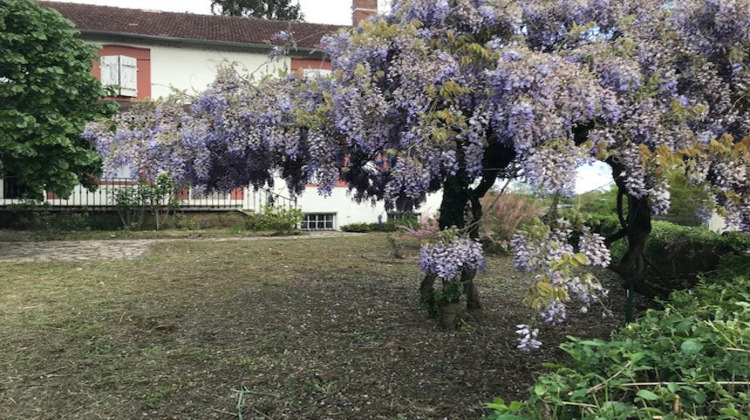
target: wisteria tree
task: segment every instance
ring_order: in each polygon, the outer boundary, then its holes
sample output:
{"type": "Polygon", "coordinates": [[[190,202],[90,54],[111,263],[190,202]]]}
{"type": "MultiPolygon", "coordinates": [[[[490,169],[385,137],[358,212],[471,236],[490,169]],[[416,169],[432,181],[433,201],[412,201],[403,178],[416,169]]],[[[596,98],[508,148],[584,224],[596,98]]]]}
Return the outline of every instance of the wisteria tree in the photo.
{"type": "Polygon", "coordinates": [[[609,122],[598,119],[574,129],[574,137],[591,146],[591,155],[611,166],[618,191],[618,214],[623,229],[605,240],[607,245],[626,236],[629,247],[624,257],[612,267],[623,277],[627,286],[650,296],[666,292],[662,287],[645,283],[641,275],[644,265],[643,248],[651,227],[651,216],[668,211],[667,171],[677,166],[684,167],[694,184],[703,184],[713,191],[713,203],[707,203],[707,211],[716,203],[724,209],[731,225],[748,229],[748,139],[740,140],[747,135],[747,52],[750,4],[746,2],[689,0],[668,3],[657,0],[638,0],[625,2],[580,1],[576,2],[530,2],[524,8],[526,27],[537,29],[526,36],[527,45],[537,51],[552,51],[570,61],[579,63],[597,77],[601,86],[616,95],[619,116],[609,122]]]}
{"type": "MultiPolygon", "coordinates": [[[[658,0],[618,1],[396,1],[390,15],[333,38],[327,46],[338,75],[332,101],[338,128],[356,146],[369,145],[365,155],[343,175],[361,197],[382,198],[396,206],[408,206],[428,192],[442,187],[444,197],[440,212],[440,228],[465,228],[474,239],[482,211],[479,201],[500,175],[509,177],[516,170],[541,195],[572,192],[574,168],[593,158],[610,164],[619,190],[619,214],[623,229],[605,240],[585,230],[577,247],[567,247],[563,236],[569,229],[552,218],[547,229],[515,239],[518,267],[531,271],[540,285],[529,301],[534,308],[548,314],[544,319],[565,319],[563,301],[575,296],[588,304],[600,289],[592,277],[576,275],[575,265],[610,265],[606,245],[627,236],[629,249],[612,267],[621,274],[627,287],[652,296],[663,291],[643,281],[643,248],[651,227],[651,215],[666,212],[669,206],[666,173],[675,166],[683,166],[694,181],[711,188],[733,225],[748,228],[748,152],[746,107],[745,60],[748,38],[747,3],[727,1],[687,1],[668,4],[658,0]],[[372,159],[387,156],[386,187],[372,181],[372,159]],[[543,247],[526,243],[534,239],[544,241],[543,247]]],[[[471,279],[478,265],[472,246],[441,246],[423,248],[422,265],[427,275],[422,285],[423,294],[429,301],[435,276],[448,283],[463,283],[469,309],[480,306],[471,279]]]]}
{"type": "MultiPolygon", "coordinates": [[[[476,237],[483,210],[478,201],[501,177],[521,176],[540,195],[572,193],[576,166],[596,159],[610,164],[620,193],[619,211],[623,229],[609,239],[584,230],[579,243],[571,245],[568,223],[550,218],[514,238],[517,267],[529,271],[536,285],[528,301],[549,323],[565,320],[565,303],[575,297],[588,306],[604,293],[594,278],[580,270],[582,265],[613,266],[632,289],[653,295],[659,291],[641,280],[643,246],[650,230],[651,215],[666,210],[669,202],[665,179],[668,168],[683,166],[693,182],[712,188],[714,200],[734,224],[748,230],[750,218],[748,195],[748,140],[740,140],[747,131],[746,66],[750,12],[744,3],[728,0],[664,2],[653,0],[611,2],[604,0],[517,1],[509,0],[395,0],[391,13],[327,38],[326,46],[335,73],[329,78],[306,78],[296,75],[251,81],[226,68],[209,89],[193,100],[188,111],[175,101],[156,102],[150,116],[121,115],[116,133],[94,125],[87,134],[98,142],[109,164],[168,171],[182,183],[225,190],[244,185],[264,186],[279,172],[293,192],[299,192],[312,179],[326,195],[340,178],[347,182],[355,200],[383,200],[388,208],[407,210],[420,203],[429,192],[444,191],[439,217],[441,240],[422,249],[420,264],[426,275],[420,291],[427,302],[435,298],[433,283],[440,278],[447,304],[453,304],[463,292],[470,310],[481,307],[472,279],[485,263],[476,237]],[[607,245],[627,236],[629,249],[622,261],[611,263],[607,245]]],[[[533,329],[522,327],[524,349],[538,345],[533,329]]]]}

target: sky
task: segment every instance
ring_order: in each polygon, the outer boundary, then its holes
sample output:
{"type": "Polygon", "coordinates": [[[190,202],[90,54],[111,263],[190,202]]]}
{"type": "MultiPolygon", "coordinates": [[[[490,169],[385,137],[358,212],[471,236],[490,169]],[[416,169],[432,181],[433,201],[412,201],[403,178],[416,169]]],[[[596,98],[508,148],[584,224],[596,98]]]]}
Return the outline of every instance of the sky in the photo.
{"type": "MultiPolygon", "coordinates": [[[[79,3],[105,5],[109,6],[180,12],[185,12],[203,14],[211,14],[211,0],[127,0],[127,2],[115,0],[50,0],[79,3]]],[[[352,9],[352,0],[298,0],[307,22],[343,25],[351,25],[352,9]]],[[[609,167],[603,164],[582,167],[577,171],[576,192],[580,193],[608,186],[612,183],[611,171],[609,167]]],[[[387,10],[390,0],[379,0],[379,9],[382,13],[387,10]]]]}
{"type": "MultiPolygon", "coordinates": [[[[129,0],[125,1],[119,0],[50,0],[54,1],[63,1],[73,3],[93,4],[127,8],[135,8],[149,10],[158,10],[176,12],[185,12],[201,14],[211,14],[211,0],[129,0]]],[[[352,0],[298,0],[306,22],[342,25],[352,25],[352,0]]],[[[389,0],[379,0],[379,9],[384,12],[387,8],[389,0]]]]}

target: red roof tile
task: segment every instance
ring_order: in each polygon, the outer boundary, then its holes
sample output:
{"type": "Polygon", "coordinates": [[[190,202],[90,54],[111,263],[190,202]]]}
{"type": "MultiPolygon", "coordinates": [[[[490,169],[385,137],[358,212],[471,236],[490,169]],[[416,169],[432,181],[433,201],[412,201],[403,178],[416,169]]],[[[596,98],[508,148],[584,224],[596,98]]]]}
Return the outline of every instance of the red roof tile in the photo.
{"type": "Polygon", "coordinates": [[[315,49],[319,47],[321,38],[325,35],[338,31],[342,26],[236,17],[153,11],[84,4],[38,1],[39,6],[56,9],[66,18],[72,21],[82,33],[93,31],[175,38],[190,40],[202,40],[250,44],[268,44],[273,36],[280,31],[292,32],[298,47],[315,49]]]}

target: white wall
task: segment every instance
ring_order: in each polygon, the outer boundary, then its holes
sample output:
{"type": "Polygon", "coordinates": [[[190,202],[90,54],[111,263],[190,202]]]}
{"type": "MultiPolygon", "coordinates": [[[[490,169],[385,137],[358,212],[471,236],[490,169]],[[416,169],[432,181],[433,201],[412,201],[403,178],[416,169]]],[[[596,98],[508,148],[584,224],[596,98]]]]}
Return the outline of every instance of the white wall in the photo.
{"type": "MultiPolygon", "coordinates": [[[[369,202],[357,203],[348,193],[348,188],[334,188],[330,197],[324,197],[320,195],[315,187],[308,187],[304,193],[298,198],[298,204],[304,213],[335,213],[334,228],[338,230],[342,226],[354,223],[377,223],[380,215],[382,223],[388,220],[387,213],[382,202],[377,202],[374,206],[369,202]]],[[[420,207],[414,210],[415,212],[432,216],[438,211],[442,197],[442,192],[438,192],[427,197],[427,201],[420,207]]]]}
{"type": "Polygon", "coordinates": [[[170,85],[179,89],[186,89],[190,92],[197,91],[203,91],[215,78],[217,67],[223,63],[239,63],[238,69],[255,72],[258,77],[270,72],[275,72],[279,69],[289,69],[290,60],[287,56],[269,66],[267,56],[263,54],[242,52],[225,52],[194,48],[151,47],[151,68],[152,96],[158,97],[167,95],[171,92],[170,85]]]}
{"type": "Polygon", "coordinates": [[[171,87],[181,90],[186,90],[190,93],[203,91],[215,79],[217,67],[223,63],[238,63],[240,69],[245,69],[249,72],[255,72],[258,77],[270,72],[274,73],[280,69],[289,69],[291,62],[290,57],[283,57],[269,65],[268,57],[264,52],[238,51],[225,51],[200,47],[177,45],[155,45],[97,39],[87,39],[87,42],[100,46],[107,45],[122,45],[149,49],[151,60],[151,97],[156,98],[166,96],[172,92],[171,87]]]}

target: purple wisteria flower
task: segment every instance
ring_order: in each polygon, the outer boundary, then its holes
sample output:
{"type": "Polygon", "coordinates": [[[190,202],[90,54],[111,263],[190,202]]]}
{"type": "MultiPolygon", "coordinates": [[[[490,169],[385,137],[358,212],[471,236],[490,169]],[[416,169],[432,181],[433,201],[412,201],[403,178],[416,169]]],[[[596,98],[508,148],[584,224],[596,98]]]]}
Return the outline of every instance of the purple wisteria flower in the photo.
{"type": "Polygon", "coordinates": [[[292,35],[290,32],[286,31],[280,31],[278,32],[272,36],[272,40],[286,43],[292,39],[292,35]]]}
{"type": "Polygon", "coordinates": [[[458,238],[448,242],[442,241],[436,243],[424,245],[421,249],[420,254],[420,267],[426,274],[434,274],[446,282],[454,281],[460,275],[463,270],[472,271],[485,270],[486,266],[481,244],[478,241],[467,238],[458,238]]]}
{"type": "Polygon", "coordinates": [[[611,261],[611,255],[609,250],[605,244],[605,239],[600,235],[590,232],[588,228],[584,228],[583,233],[579,240],[579,251],[587,256],[590,265],[602,267],[608,267],[611,261]]]}
{"type": "Polygon", "coordinates": [[[524,352],[529,352],[536,349],[540,348],[543,343],[537,340],[537,337],[539,333],[538,329],[533,329],[528,325],[524,324],[516,325],[516,332],[519,336],[519,343],[517,347],[520,350],[524,352]]]}
{"type": "Polygon", "coordinates": [[[269,59],[276,59],[284,55],[284,48],[280,46],[274,46],[268,54],[269,59]]]}
{"type": "Polygon", "coordinates": [[[511,241],[511,246],[514,252],[514,261],[516,268],[527,273],[530,280],[535,282],[528,300],[545,323],[560,324],[567,318],[567,303],[573,299],[578,300],[583,306],[582,312],[587,312],[589,306],[608,294],[592,274],[581,271],[580,265],[591,265],[605,267],[609,265],[611,257],[602,237],[585,229],[579,240],[579,248],[578,253],[569,242],[572,231],[567,220],[561,219],[556,222],[557,228],[551,228],[542,225],[529,227],[530,233],[515,234],[511,241]]]}

